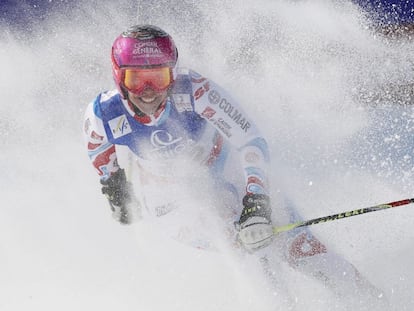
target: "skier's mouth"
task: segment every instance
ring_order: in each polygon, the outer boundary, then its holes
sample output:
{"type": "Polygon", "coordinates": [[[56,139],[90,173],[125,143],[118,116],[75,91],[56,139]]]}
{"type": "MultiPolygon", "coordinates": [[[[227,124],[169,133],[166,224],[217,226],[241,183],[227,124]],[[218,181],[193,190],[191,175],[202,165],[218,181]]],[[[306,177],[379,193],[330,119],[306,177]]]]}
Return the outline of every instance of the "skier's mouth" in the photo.
{"type": "Polygon", "coordinates": [[[143,103],[150,104],[154,102],[157,98],[156,96],[154,97],[141,97],[139,98],[143,103]]]}

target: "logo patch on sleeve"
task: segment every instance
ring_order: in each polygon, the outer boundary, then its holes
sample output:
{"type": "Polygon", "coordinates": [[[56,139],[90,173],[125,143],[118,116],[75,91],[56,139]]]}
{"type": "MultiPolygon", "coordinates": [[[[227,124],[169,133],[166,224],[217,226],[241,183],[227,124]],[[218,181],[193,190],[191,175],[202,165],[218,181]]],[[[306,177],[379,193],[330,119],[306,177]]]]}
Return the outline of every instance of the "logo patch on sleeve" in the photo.
{"type": "Polygon", "coordinates": [[[178,112],[191,111],[193,111],[193,108],[191,103],[191,99],[189,94],[173,94],[173,97],[176,108],[178,112]]]}
{"type": "Polygon", "coordinates": [[[132,132],[131,126],[130,125],[125,115],[122,115],[118,117],[109,121],[108,122],[111,132],[114,138],[118,138],[123,136],[132,132]]]}

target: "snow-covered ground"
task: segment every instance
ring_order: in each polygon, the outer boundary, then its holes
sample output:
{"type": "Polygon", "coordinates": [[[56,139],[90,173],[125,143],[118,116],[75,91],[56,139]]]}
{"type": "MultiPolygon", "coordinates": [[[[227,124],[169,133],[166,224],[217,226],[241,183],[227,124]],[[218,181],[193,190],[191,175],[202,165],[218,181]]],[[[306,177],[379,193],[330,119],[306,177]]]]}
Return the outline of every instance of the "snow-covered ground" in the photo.
{"type": "MultiPolygon", "coordinates": [[[[368,22],[354,6],[340,1],[244,1],[182,1],[119,1],[115,4],[80,4],[37,21],[23,31],[5,24],[0,35],[1,83],[0,129],[2,136],[0,186],[2,190],[2,214],[0,221],[0,310],[287,310],[346,310],[351,304],[347,299],[333,300],[329,290],[280,263],[280,274],[275,276],[283,288],[275,295],[264,290],[259,271],[249,270],[232,254],[194,249],[167,238],[148,223],[139,223],[129,227],[121,226],[111,219],[108,204],[100,193],[98,178],[88,160],[82,137],[82,117],[86,105],[101,91],[113,88],[109,59],[111,42],[125,27],[135,23],[154,23],[172,34],[179,48],[181,64],[202,73],[223,85],[245,104],[247,112],[260,124],[270,144],[273,161],[273,196],[287,196],[307,219],[411,197],[414,189],[413,161],[413,109],[396,105],[392,92],[385,101],[375,96],[382,88],[413,83],[414,45],[403,41],[387,41],[370,31],[368,22]],[[391,104],[396,108],[377,106],[380,101],[391,104]]],[[[392,310],[412,310],[414,306],[413,205],[314,226],[312,230],[330,247],[353,263],[370,281],[383,290],[390,300],[392,310]]]]}

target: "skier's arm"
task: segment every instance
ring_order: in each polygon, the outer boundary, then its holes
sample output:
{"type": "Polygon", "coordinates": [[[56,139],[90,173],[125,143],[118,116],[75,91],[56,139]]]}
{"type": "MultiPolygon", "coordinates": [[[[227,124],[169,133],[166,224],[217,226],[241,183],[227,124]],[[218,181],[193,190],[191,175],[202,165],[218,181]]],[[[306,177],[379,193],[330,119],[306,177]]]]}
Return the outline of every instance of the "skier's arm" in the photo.
{"type": "Polygon", "coordinates": [[[107,136],[102,121],[99,117],[99,102],[97,100],[89,104],[85,113],[84,128],[84,136],[89,158],[90,158],[92,164],[97,171],[102,180],[106,180],[119,169],[115,146],[108,141],[107,136]]]}
{"type": "Polygon", "coordinates": [[[260,133],[251,118],[231,96],[224,90],[213,82],[192,72],[192,79],[194,92],[195,106],[195,110],[211,124],[225,138],[239,151],[240,158],[245,177],[246,187],[246,194],[243,199],[242,203],[243,207],[238,225],[240,232],[239,236],[241,241],[248,250],[255,250],[266,246],[272,241],[273,235],[271,220],[271,211],[270,200],[268,194],[268,180],[267,175],[269,163],[269,158],[268,147],[266,141],[260,133]]]}
{"type": "Polygon", "coordinates": [[[132,192],[130,183],[126,179],[124,170],[118,166],[116,150],[115,146],[108,141],[102,120],[100,118],[99,96],[95,101],[89,104],[85,113],[84,130],[85,141],[89,157],[94,167],[97,171],[100,177],[100,181],[102,186],[102,193],[106,195],[115,219],[125,224],[130,223],[130,219],[126,205],[132,200],[132,192]]]}
{"type": "Polygon", "coordinates": [[[202,77],[192,77],[195,103],[195,110],[213,126],[239,153],[246,183],[246,194],[267,194],[268,182],[266,174],[268,170],[269,160],[268,147],[266,141],[261,134],[255,125],[252,119],[232,97],[224,90],[212,81],[202,77]]]}

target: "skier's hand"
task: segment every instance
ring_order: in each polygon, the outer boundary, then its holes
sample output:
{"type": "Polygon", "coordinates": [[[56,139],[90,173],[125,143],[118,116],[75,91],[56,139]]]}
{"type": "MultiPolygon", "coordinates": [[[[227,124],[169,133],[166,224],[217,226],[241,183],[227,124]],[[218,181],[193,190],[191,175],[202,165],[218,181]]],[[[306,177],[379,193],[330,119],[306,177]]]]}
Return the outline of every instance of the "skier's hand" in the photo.
{"type": "Polygon", "coordinates": [[[272,241],[274,236],[271,218],[271,210],[268,196],[263,194],[247,194],[243,199],[243,207],[239,222],[236,223],[236,227],[239,232],[238,235],[239,239],[245,248],[250,252],[260,249],[269,245],[272,241]]]}
{"type": "Polygon", "coordinates": [[[132,192],[132,187],[131,183],[127,182],[124,169],[120,169],[109,177],[109,178],[105,180],[101,180],[102,188],[102,193],[105,194],[110,204],[113,215],[114,218],[124,224],[127,224],[131,222],[131,218],[129,214],[128,208],[128,204],[132,202],[133,197],[132,192]]]}

